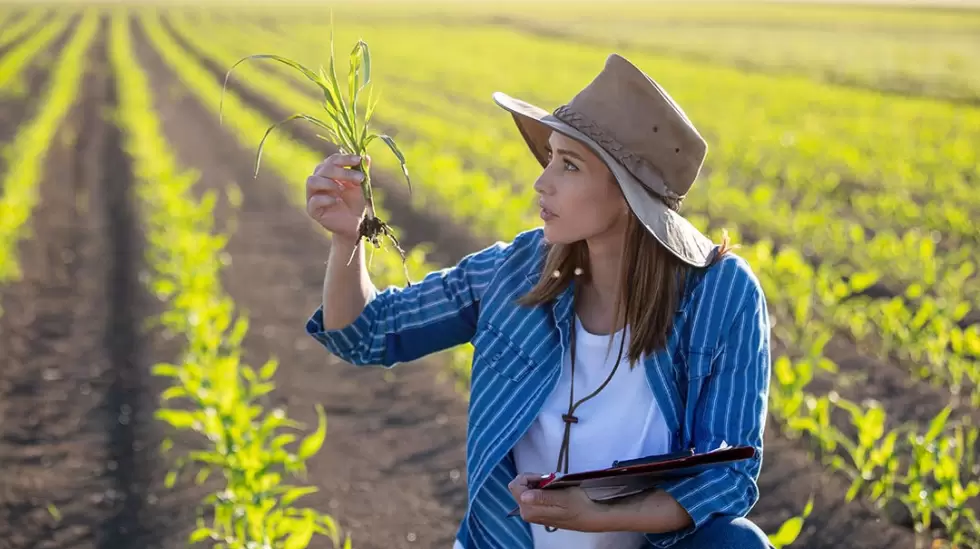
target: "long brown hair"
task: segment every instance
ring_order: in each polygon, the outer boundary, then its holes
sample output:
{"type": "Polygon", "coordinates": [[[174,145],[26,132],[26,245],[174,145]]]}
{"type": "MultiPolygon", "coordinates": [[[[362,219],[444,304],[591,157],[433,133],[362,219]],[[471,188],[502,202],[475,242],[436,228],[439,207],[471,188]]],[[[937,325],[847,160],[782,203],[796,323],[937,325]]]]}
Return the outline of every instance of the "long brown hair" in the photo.
{"type": "MultiPolygon", "coordinates": [[[[627,355],[632,369],[644,353],[649,355],[666,345],[672,326],[674,315],[684,291],[684,282],[693,268],[681,261],[662,245],[642,226],[634,214],[630,212],[625,235],[623,260],[621,266],[619,286],[620,299],[615,304],[615,319],[625,318],[631,334],[627,355]]],[[[588,254],[587,245],[583,240],[570,244],[553,244],[549,246],[540,279],[530,290],[516,301],[521,305],[533,306],[553,301],[576,277],[583,283],[589,281],[588,254]],[[580,275],[575,274],[575,268],[583,268],[580,275]]],[[[733,249],[726,232],[719,249],[712,261],[712,265],[733,249]]]]}

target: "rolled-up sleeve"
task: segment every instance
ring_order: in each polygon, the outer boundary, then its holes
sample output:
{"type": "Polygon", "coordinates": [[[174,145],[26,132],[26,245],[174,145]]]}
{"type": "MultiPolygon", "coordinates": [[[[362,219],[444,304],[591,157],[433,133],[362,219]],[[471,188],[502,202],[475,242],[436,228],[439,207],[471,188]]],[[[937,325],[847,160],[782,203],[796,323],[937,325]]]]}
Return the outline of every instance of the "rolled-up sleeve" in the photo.
{"type": "Polygon", "coordinates": [[[666,533],[646,534],[647,540],[659,548],[670,547],[717,516],[745,516],[759,499],[757,481],[762,461],[763,435],[766,418],[771,366],[770,349],[770,326],[765,297],[758,286],[754,286],[726,336],[722,340],[720,350],[713,360],[712,371],[703,390],[696,409],[693,437],[696,451],[704,452],[716,449],[724,442],[731,446],[750,446],[756,449],[755,457],[726,466],[708,469],[693,477],[669,482],[660,487],[671,495],[692,516],[693,524],[685,529],[666,533]]]}
{"type": "Polygon", "coordinates": [[[480,301],[484,292],[513,244],[498,242],[493,245],[465,257],[454,266],[429,273],[419,282],[406,287],[389,287],[372,295],[361,314],[345,327],[332,330],[324,330],[322,304],[315,310],[306,323],[306,332],[339,358],[357,366],[368,365],[389,367],[470,341],[475,332],[480,301]]]}

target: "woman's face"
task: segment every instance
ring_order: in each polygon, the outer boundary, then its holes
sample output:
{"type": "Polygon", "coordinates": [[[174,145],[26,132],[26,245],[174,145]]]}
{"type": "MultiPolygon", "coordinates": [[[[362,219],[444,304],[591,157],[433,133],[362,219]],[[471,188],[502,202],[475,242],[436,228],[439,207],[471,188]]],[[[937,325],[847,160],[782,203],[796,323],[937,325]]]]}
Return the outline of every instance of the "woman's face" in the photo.
{"type": "Polygon", "coordinates": [[[581,143],[558,132],[552,132],[549,141],[549,162],[535,183],[533,188],[538,192],[545,239],[551,243],[566,244],[581,240],[595,239],[609,233],[625,230],[628,210],[626,202],[610,171],[598,156],[581,143]]]}

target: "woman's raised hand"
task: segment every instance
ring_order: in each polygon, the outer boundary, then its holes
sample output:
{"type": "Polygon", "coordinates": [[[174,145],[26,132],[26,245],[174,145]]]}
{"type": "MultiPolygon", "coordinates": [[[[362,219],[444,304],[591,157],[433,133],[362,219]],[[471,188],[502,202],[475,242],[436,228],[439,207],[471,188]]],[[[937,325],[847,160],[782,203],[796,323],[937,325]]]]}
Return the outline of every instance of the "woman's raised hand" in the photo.
{"type": "MultiPolygon", "coordinates": [[[[358,166],[361,160],[359,156],[336,153],[331,155],[317,165],[306,181],[306,192],[307,212],[310,217],[335,236],[353,242],[357,240],[357,228],[360,217],[365,207],[365,203],[360,186],[364,176],[360,171],[347,168],[358,166]]],[[[370,158],[365,156],[365,163],[370,165],[370,158]]]]}

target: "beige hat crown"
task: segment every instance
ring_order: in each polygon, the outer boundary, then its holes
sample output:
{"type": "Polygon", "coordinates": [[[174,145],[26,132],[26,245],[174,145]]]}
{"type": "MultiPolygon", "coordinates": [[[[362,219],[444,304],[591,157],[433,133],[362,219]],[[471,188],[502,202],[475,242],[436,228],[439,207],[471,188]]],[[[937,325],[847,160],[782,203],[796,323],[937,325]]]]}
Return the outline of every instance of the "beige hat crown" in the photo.
{"type": "Polygon", "coordinates": [[[638,180],[663,199],[671,208],[676,210],[700,173],[707,151],[707,143],[681,108],[663,88],[634,65],[618,54],[612,54],[607,59],[603,70],[565,105],[558,107],[553,115],[593,139],[628,169],[638,180]]]}

